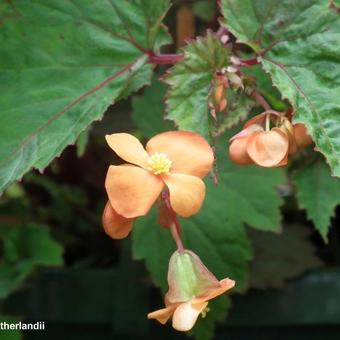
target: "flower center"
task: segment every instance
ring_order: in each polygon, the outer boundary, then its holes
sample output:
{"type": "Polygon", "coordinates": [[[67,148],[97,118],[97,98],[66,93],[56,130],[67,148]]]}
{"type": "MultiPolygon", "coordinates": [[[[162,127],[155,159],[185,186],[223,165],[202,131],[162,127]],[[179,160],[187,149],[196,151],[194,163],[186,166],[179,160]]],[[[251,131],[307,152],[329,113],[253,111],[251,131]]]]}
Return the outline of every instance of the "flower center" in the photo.
{"type": "Polygon", "coordinates": [[[169,159],[167,155],[163,153],[159,153],[157,152],[151,156],[148,162],[149,166],[149,170],[153,172],[155,175],[164,174],[168,174],[170,170],[172,163],[169,159]]]}

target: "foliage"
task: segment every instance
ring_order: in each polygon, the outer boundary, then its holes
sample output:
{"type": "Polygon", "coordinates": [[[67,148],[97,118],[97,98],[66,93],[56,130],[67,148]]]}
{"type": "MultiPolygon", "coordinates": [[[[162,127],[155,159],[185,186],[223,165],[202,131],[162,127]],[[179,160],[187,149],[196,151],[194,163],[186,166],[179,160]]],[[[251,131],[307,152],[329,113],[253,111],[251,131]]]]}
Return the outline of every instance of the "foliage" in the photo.
{"type": "Polygon", "coordinates": [[[329,170],[325,164],[319,160],[299,170],[294,177],[295,184],[297,188],[297,197],[300,208],[306,210],[308,218],[313,221],[315,226],[325,241],[327,241],[327,236],[330,225],[330,220],[334,213],[335,207],[340,204],[340,182],[336,179],[331,177],[329,170]]]}
{"type": "Polygon", "coordinates": [[[328,1],[313,1],[307,0],[295,2],[290,0],[281,1],[273,0],[263,2],[256,0],[239,1],[235,0],[222,0],[222,9],[225,19],[224,23],[237,38],[241,42],[248,45],[261,56],[262,67],[271,75],[274,84],[279,90],[284,98],[287,98],[296,110],[294,121],[304,123],[316,144],[318,150],[324,154],[335,176],[340,176],[340,136],[339,114],[340,101],[336,93],[339,83],[339,63],[340,59],[339,38],[340,16],[330,9],[328,1]]]}
{"type": "Polygon", "coordinates": [[[314,245],[310,243],[308,239],[311,233],[308,229],[301,225],[286,225],[283,229],[283,233],[279,235],[269,233],[257,232],[252,231],[250,234],[251,242],[254,248],[254,259],[251,264],[250,271],[250,286],[258,289],[275,288],[282,287],[286,280],[300,275],[308,270],[316,268],[323,264],[316,255],[316,250],[314,245]]]}
{"type": "Polygon", "coordinates": [[[61,2],[56,0],[46,2],[42,0],[29,3],[23,0],[17,0],[12,8],[10,3],[2,10],[9,12],[0,29],[0,44],[2,48],[0,59],[0,104],[1,108],[0,123],[1,129],[0,150],[0,190],[32,168],[42,169],[69,144],[74,143],[78,135],[94,120],[101,118],[103,113],[110,104],[149,83],[153,66],[146,63],[148,50],[157,50],[169,40],[166,30],[162,27],[160,19],[164,16],[169,5],[167,0],[134,0],[123,6],[118,6],[114,0],[101,3],[90,1],[61,2]],[[13,60],[13,52],[17,56],[13,60]]]}
{"type": "MultiPolygon", "coordinates": [[[[31,275],[37,268],[64,265],[73,269],[91,269],[91,281],[96,283],[96,267],[100,267],[102,284],[107,278],[107,268],[113,268],[115,285],[114,299],[114,328],[130,332],[131,321],[137,328],[146,329],[147,304],[162,304],[149,286],[149,281],[141,263],[131,262],[130,249],[134,259],[142,260],[154,283],[165,293],[168,289],[167,272],[169,258],[176,248],[169,229],[159,226],[157,204],[149,215],[134,220],[131,244],[111,241],[101,230],[100,216],[107,199],[103,186],[108,165],[118,162],[104,142],[104,134],[132,130],[136,136],[148,139],[161,132],[177,129],[197,132],[209,140],[217,162],[206,180],[206,195],[204,205],[198,214],[188,219],[179,219],[184,246],[194,251],[218,278],[231,277],[237,284],[230,294],[209,302],[210,312],[195,325],[190,334],[200,340],[213,339],[216,323],[226,319],[234,293],[243,293],[252,288],[285,288],[286,281],[324,264],[339,264],[339,242],[335,227],[338,222],[336,209],[340,201],[340,151],[340,102],[338,94],[340,70],[339,11],[335,3],[321,0],[242,0],[220,0],[220,6],[204,0],[191,2],[185,7],[197,17],[196,30],[203,33],[175,54],[174,46],[163,48],[172,41],[164,22],[175,32],[176,12],[182,1],[175,1],[170,12],[170,0],[46,1],[13,0],[0,3],[0,191],[5,191],[0,200],[0,237],[1,241],[0,298],[5,299],[21,288],[35,282],[38,276],[31,275]],[[294,108],[293,123],[304,123],[316,146],[289,155],[289,166],[270,169],[235,165],[228,157],[228,139],[243,129],[244,120],[269,108],[288,115],[294,108]],[[220,110],[215,110],[215,100],[222,104],[220,110]],[[322,244],[318,232],[324,241],[330,240],[330,245],[322,244]],[[42,174],[32,171],[23,177],[32,168],[39,169],[42,174]],[[156,64],[163,65],[154,72],[156,64]],[[326,162],[317,155],[324,154],[326,162]],[[128,308],[134,305],[133,314],[128,308]]],[[[83,276],[73,273],[79,282],[83,281],[83,276]]],[[[13,340],[20,335],[12,333],[13,340]]]]}
{"type": "Polygon", "coordinates": [[[27,224],[29,225],[11,227],[1,225],[1,238],[3,245],[3,260],[0,266],[0,298],[4,298],[10,293],[20,287],[22,283],[35,267],[40,266],[61,266],[63,263],[61,246],[55,241],[51,237],[48,230],[45,226],[34,224],[27,224]]]}

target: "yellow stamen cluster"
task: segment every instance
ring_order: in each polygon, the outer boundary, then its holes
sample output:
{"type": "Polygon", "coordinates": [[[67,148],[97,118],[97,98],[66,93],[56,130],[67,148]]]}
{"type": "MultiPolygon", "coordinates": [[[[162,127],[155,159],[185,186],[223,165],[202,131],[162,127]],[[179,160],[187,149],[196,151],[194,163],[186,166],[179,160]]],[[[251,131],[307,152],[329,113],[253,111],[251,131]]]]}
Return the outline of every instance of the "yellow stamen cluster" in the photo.
{"type": "Polygon", "coordinates": [[[172,163],[169,159],[167,155],[163,153],[159,153],[157,152],[151,156],[148,162],[149,166],[149,168],[148,169],[156,175],[163,174],[168,174],[170,170],[172,163]]]}

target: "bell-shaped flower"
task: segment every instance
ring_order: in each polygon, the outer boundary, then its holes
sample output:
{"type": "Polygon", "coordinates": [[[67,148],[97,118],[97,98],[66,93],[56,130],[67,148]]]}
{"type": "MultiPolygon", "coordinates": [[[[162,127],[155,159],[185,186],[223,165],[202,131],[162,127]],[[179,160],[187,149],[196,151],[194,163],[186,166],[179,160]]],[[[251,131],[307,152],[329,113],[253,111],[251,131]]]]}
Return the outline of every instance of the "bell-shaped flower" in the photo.
{"type": "Polygon", "coordinates": [[[170,203],[173,210],[182,217],[188,217],[198,212],[203,202],[205,195],[205,185],[202,178],[206,176],[211,169],[214,161],[214,155],[210,146],[204,138],[194,132],[184,131],[169,131],[157,135],[149,140],[145,149],[136,137],[126,133],[107,134],[106,139],[109,145],[127,164],[117,166],[111,165],[108,170],[106,178],[105,185],[109,200],[103,215],[103,223],[105,231],[111,236],[122,236],[131,230],[133,219],[139,216],[146,215],[158,198],[163,189],[167,187],[170,194],[170,203]]]}
{"type": "Polygon", "coordinates": [[[155,319],[164,325],[172,316],[172,327],[179,331],[189,331],[194,325],[201,313],[203,317],[208,310],[207,306],[210,300],[224,293],[234,287],[235,281],[227,278],[220,281],[208,270],[196,254],[189,250],[176,251],[172,256],[169,263],[168,278],[169,289],[165,297],[165,302],[166,308],[164,308],[148,314],[148,319],[155,319]]]}

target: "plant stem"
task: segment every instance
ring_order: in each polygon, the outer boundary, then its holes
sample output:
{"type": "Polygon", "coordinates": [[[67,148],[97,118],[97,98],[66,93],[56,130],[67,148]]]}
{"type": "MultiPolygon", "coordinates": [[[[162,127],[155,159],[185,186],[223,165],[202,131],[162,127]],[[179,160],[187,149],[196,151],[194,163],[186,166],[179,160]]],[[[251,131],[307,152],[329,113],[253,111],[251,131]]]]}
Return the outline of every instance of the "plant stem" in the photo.
{"type": "Polygon", "coordinates": [[[183,54],[158,54],[153,52],[149,52],[149,58],[148,62],[152,64],[156,64],[160,65],[165,64],[174,64],[182,60],[183,60],[184,56],[183,54]]]}
{"type": "Polygon", "coordinates": [[[257,59],[259,58],[252,58],[254,59],[245,60],[241,60],[241,66],[246,67],[260,64],[259,60],[257,59]]]}
{"type": "Polygon", "coordinates": [[[268,112],[266,115],[265,125],[265,129],[266,131],[270,131],[270,115],[268,112]]]}
{"type": "Polygon", "coordinates": [[[250,96],[263,107],[266,111],[271,110],[271,108],[267,101],[265,99],[260,93],[255,90],[254,90],[250,96]]]}
{"type": "Polygon", "coordinates": [[[180,236],[180,224],[177,218],[176,214],[173,210],[170,203],[169,195],[169,191],[165,190],[164,192],[163,190],[161,197],[163,201],[168,214],[168,218],[170,223],[170,228],[172,236],[175,241],[179,252],[183,252],[184,251],[184,247],[180,236]]]}

